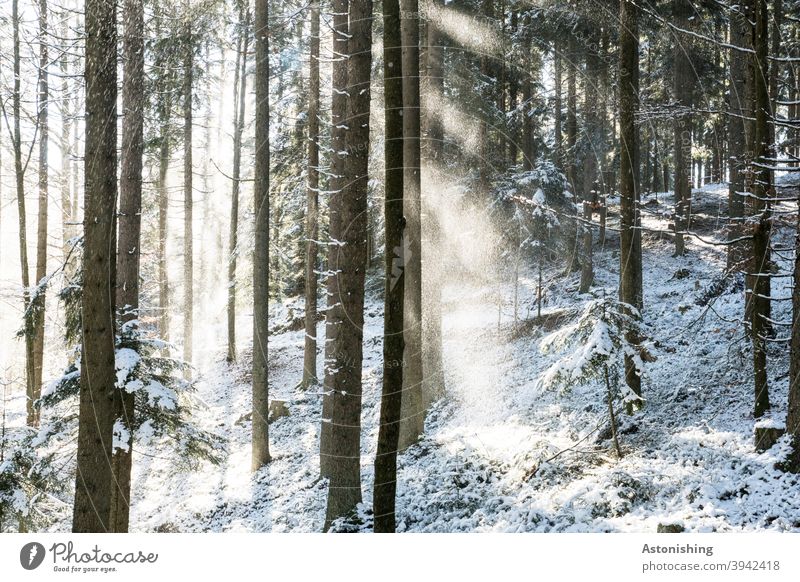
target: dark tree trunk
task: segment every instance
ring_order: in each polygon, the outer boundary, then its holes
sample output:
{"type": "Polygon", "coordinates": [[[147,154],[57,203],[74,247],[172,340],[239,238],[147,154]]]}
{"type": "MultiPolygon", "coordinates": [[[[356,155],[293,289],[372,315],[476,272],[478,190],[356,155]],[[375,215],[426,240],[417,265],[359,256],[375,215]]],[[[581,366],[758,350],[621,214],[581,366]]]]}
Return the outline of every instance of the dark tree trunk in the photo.
{"type": "MultiPolygon", "coordinates": [[[[688,227],[692,180],[692,117],[691,112],[694,81],[694,72],[692,62],[692,44],[688,34],[675,39],[673,67],[674,97],[679,109],[675,116],[674,136],[674,158],[675,162],[674,175],[674,190],[675,212],[674,222],[675,240],[675,256],[682,256],[685,252],[684,234],[688,227]]],[[[684,30],[690,27],[690,17],[694,12],[689,0],[673,0],[673,19],[677,27],[684,30]]]]}
{"type": "Polygon", "coordinates": [[[317,383],[317,254],[319,199],[319,120],[320,86],[319,53],[320,15],[319,0],[312,0],[311,9],[311,27],[309,73],[308,143],[307,148],[308,166],[306,228],[305,293],[305,341],[303,375],[301,384],[304,388],[317,383]]]}
{"type": "MultiPolygon", "coordinates": [[[[533,157],[533,130],[531,117],[533,92],[533,86],[530,70],[525,70],[523,74],[522,85],[522,140],[521,138],[523,169],[525,171],[529,171],[533,169],[534,162],[533,157]]],[[[531,59],[531,39],[530,32],[532,24],[530,16],[526,15],[523,24],[522,45],[521,50],[526,64],[529,64],[531,59]]]]}
{"type": "Polygon", "coordinates": [[[330,468],[330,481],[325,526],[326,531],[335,519],[352,515],[361,499],[360,472],[360,451],[364,299],[368,171],[372,26],[372,0],[351,0],[349,4],[350,34],[347,51],[349,92],[347,114],[349,124],[345,170],[346,185],[341,206],[342,244],[339,248],[340,255],[336,303],[340,324],[333,351],[336,366],[333,378],[331,449],[335,459],[330,468]]]}
{"type": "Polygon", "coordinates": [[[395,532],[396,465],[401,414],[403,381],[404,323],[404,269],[399,264],[398,249],[402,248],[402,235],[405,221],[403,215],[404,175],[403,166],[403,79],[399,0],[384,0],[383,11],[385,154],[385,287],[384,310],[383,375],[378,442],[376,455],[373,503],[374,511],[374,532],[395,532]]]}
{"type": "Polygon", "coordinates": [[[754,76],[755,108],[755,159],[758,163],[754,171],[753,196],[748,197],[753,237],[752,257],[748,277],[751,282],[748,301],[751,305],[750,314],[751,335],[753,343],[753,363],[755,398],[754,414],[756,418],[763,416],[770,408],[767,369],[767,354],[766,337],[769,327],[768,323],[770,288],[770,252],[769,247],[771,228],[769,198],[774,196],[772,185],[772,172],[767,168],[770,164],[770,133],[769,128],[770,104],[767,79],[768,55],[768,21],[766,0],[756,0],[755,21],[755,51],[751,70],[754,76]]]}
{"type": "MultiPolygon", "coordinates": [[[[422,316],[421,205],[420,99],[419,64],[419,18],[407,17],[401,20],[403,85],[404,211],[406,220],[404,245],[408,252],[403,256],[405,275],[405,327],[404,331],[405,341],[402,416],[399,445],[401,450],[416,442],[423,431],[425,415],[422,389],[424,377],[423,371],[422,316]]],[[[418,12],[418,0],[401,0],[402,13],[415,16],[418,12]]]]}
{"type": "MultiPolygon", "coordinates": [[[[23,289],[23,309],[27,313],[31,303],[29,264],[28,259],[26,213],[24,181],[24,168],[22,158],[20,72],[20,46],[19,29],[20,19],[18,7],[18,0],[13,0],[12,4],[14,76],[14,86],[12,100],[12,113],[14,122],[13,137],[13,146],[16,190],[18,213],[21,277],[23,289]]],[[[26,400],[27,426],[35,426],[36,418],[33,405],[35,396],[34,379],[34,366],[35,362],[34,349],[34,337],[26,323],[25,343],[26,387],[26,400]]]]}
{"type": "Polygon", "coordinates": [[[554,161],[557,167],[563,168],[563,148],[562,125],[562,66],[561,43],[556,39],[554,43],[554,125],[554,161]]]}
{"type": "Polygon", "coordinates": [[[586,53],[586,62],[584,100],[585,132],[586,137],[585,152],[583,167],[583,259],[579,291],[581,293],[588,293],[594,278],[593,267],[593,240],[592,219],[594,207],[597,205],[598,193],[597,175],[598,159],[602,154],[601,131],[598,116],[598,88],[600,81],[600,61],[597,49],[591,47],[599,47],[599,35],[590,35],[588,39],[590,46],[586,53]]]}
{"type": "MultiPolygon", "coordinates": [[[[121,147],[120,194],[120,210],[118,220],[118,246],[116,272],[116,300],[120,322],[127,323],[139,320],[139,278],[142,196],[144,84],[144,13],[142,0],[125,0],[123,5],[124,17],[123,59],[124,65],[122,94],[123,116],[121,147]]],[[[134,428],[134,394],[119,387],[115,395],[115,417],[128,434],[127,448],[113,450],[112,465],[114,483],[111,504],[111,532],[127,532],[129,528],[133,434],[134,428]]]]}
{"type": "Polygon", "coordinates": [[[341,312],[337,305],[339,298],[337,273],[339,269],[340,251],[338,244],[342,235],[342,215],[343,190],[345,186],[345,156],[340,153],[346,151],[347,103],[346,93],[348,86],[348,63],[344,55],[348,55],[348,17],[349,7],[348,0],[332,0],[333,52],[339,57],[334,60],[332,68],[331,117],[331,169],[329,207],[329,236],[331,243],[328,248],[326,324],[325,355],[325,373],[320,444],[320,471],[322,476],[329,478],[334,461],[331,438],[333,409],[333,389],[336,360],[335,347],[342,319],[341,312]]]}
{"type": "MultiPolygon", "coordinates": [[[[800,212],[798,212],[797,227],[795,242],[795,257],[793,273],[792,310],[793,315],[791,333],[788,408],[786,427],[788,433],[792,438],[792,450],[789,463],[791,471],[800,472],[800,252],[796,252],[800,247],[800,212]]],[[[798,204],[800,207],[800,197],[798,197],[798,204]]]]}
{"type": "MultiPolygon", "coordinates": [[[[749,98],[748,85],[751,81],[749,77],[748,57],[741,50],[731,49],[729,53],[728,140],[729,166],[730,178],[728,196],[728,240],[732,241],[741,237],[744,232],[743,227],[746,186],[746,174],[748,167],[745,119],[752,117],[752,108],[749,98]]],[[[747,2],[743,2],[741,11],[736,11],[731,14],[729,25],[729,34],[730,44],[736,47],[746,48],[750,46],[751,28],[745,15],[748,8],[747,2]]],[[[746,244],[739,242],[727,246],[727,267],[731,269],[743,266],[742,262],[748,253],[746,244]]]]}
{"type": "Polygon", "coordinates": [[[566,133],[567,141],[565,154],[565,167],[567,180],[570,186],[574,208],[569,209],[566,226],[566,238],[568,257],[567,273],[580,270],[580,262],[578,258],[578,229],[580,224],[577,204],[579,200],[578,194],[576,149],[577,139],[577,115],[576,108],[577,102],[576,79],[576,72],[577,45],[574,35],[570,35],[567,56],[567,100],[566,133]]]}
{"type": "Polygon", "coordinates": [[[253,294],[253,317],[252,408],[252,470],[257,471],[271,460],[269,448],[268,427],[268,399],[269,395],[268,376],[269,254],[269,217],[270,209],[269,198],[270,162],[269,119],[269,17],[267,0],[255,0],[255,59],[256,64],[255,79],[255,150],[254,215],[253,294]]]}
{"type": "Polygon", "coordinates": [[[111,463],[116,389],[115,353],[114,280],[115,218],[117,187],[116,179],[117,63],[116,3],[110,0],[86,0],[86,111],[85,198],[82,316],[82,345],[77,468],[72,532],[107,532],[113,529],[111,519],[112,467],[111,463]]]}
{"type": "MultiPolygon", "coordinates": [[[[635,118],[638,107],[639,78],[638,59],[638,20],[635,5],[629,0],[620,0],[619,122],[620,128],[620,301],[641,310],[643,306],[642,283],[641,233],[639,229],[638,137],[635,122],[635,118]]],[[[641,395],[641,379],[631,357],[625,355],[625,376],[627,385],[636,395],[641,395]]],[[[629,341],[638,339],[629,331],[629,341]]]]}

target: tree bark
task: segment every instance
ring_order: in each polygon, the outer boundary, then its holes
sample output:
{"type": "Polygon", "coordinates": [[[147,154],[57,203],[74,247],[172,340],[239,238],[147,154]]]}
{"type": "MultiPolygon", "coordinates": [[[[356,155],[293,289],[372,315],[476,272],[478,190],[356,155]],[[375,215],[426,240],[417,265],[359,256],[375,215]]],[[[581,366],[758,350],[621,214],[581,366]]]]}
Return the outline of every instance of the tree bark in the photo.
{"type": "MultiPolygon", "coordinates": [[[[692,182],[691,170],[692,166],[692,118],[691,111],[693,99],[694,73],[691,55],[693,50],[691,40],[688,36],[677,38],[675,43],[673,65],[674,97],[679,109],[675,117],[674,136],[674,149],[675,171],[674,188],[675,214],[674,222],[675,240],[675,256],[682,256],[685,252],[684,234],[688,227],[692,182]]],[[[690,18],[693,10],[688,0],[673,0],[673,18],[677,27],[685,30],[690,27],[690,18]]]]}
{"type": "MultiPolygon", "coordinates": [[[[44,341],[44,331],[46,300],[45,289],[41,285],[47,273],[47,260],[49,167],[48,160],[49,124],[48,116],[49,108],[48,63],[49,64],[47,39],[48,31],[47,11],[48,12],[47,0],[39,0],[39,37],[40,51],[38,93],[37,101],[38,107],[39,156],[38,179],[39,198],[38,205],[36,280],[37,291],[32,309],[33,316],[34,352],[32,391],[34,402],[40,397],[43,371],[44,341]]],[[[34,407],[34,425],[38,426],[40,418],[40,410],[34,407]]]]}
{"type": "MultiPolygon", "coordinates": [[[[194,41],[192,31],[191,9],[188,0],[185,0],[185,22],[183,66],[183,86],[182,86],[184,114],[183,139],[184,157],[184,249],[183,282],[184,287],[183,322],[183,360],[188,364],[192,364],[193,348],[193,165],[193,98],[192,94],[193,84],[193,65],[194,41]]],[[[190,368],[186,367],[184,372],[188,379],[191,375],[190,368]]]]}
{"type": "Polygon", "coordinates": [[[360,451],[364,301],[369,138],[372,28],[372,0],[351,0],[349,4],[348,80],[347,131],[345,175],[346,184],[341,203],[341,222],[342,228],[336,304],[339,328],[333,350],[335,358],[335,372],[333,376],[331,447],[335,460],[331,467],[325,526],[326,531],[335,519],[351,516],[361,501],[360,470],[360,451]]]}
{"type": "MultiPolygon", "coordinates": [[[[752,108],[748,98],[750,92],[746,86],[751,82],[748,73],[748,64],[746,55],[741,50],[731,49],[729,54],[728,139],[729,167],[730,177],[728,195],[728,240],[732,241],[742,236],[745,205],[746,185],[746,173],[749,162],[747,154],[745,119],[753,116],[752,108]]],[[[750,46],[750,26],[745,15],[747,8],[747,1],[741,4],[741,10],[732,12],[729,23],[729,37],[731,45],[743,48],[750,46]]],[[[747,254],[747,245],[737,241],[727,247],[727,269],[740,267],[747,254]]]]}
{"type": "Polygon", "coordinates": [[[307,148],[308,168],[306,223],[305,297],[305,338],[303,376],[301,383],[303,388],[317,383],[317,304],[318,282],[317,277],[319,193],[319,118],[320,92],[320,65],[319,61],[320,41],[320,11],[319,0],[312,0],[311,9],[311,29],[309,67],[309,99],[307,148]]]}
{"type": "Polygon", "coordinates": [[[593,237],[592,222],[593,210],[597,203],[598,193],[597,175],[598,161],[602,150],[599,119],[598,118],[598,88],[600,81],[600,58],[595,47],[599,47],[599,35],[590,35],[588,39],[590,47],[586,53],[586,63],[584,97],[584,107],[586,144],[583,168],[583,216],[584,220],[583,229],[583,261],[579,289],[579,293],[588,293],[594,279],[593,266],[593,237]]]}
{"type": "MultiPolygon", "coordinates": [[[[639,74],[638,65],[638,18],[635,5],[629,0],[620,0],[620,50],[619,73],[620,177],[620,301],[639,310],[643,308],[642,281],[641,233],[639,225],[638,137],[635,122],[635,118],[638,107],[639,74]]],[[[627,385],[636,395],[641,395],[641,379],[631,356],[625,355],[625,377],[627,385]]],[[[636,342],[637,338],[629,330],[628,341],[636,342]]]]}
{"type": "Polygon", "coordinates": [[[562,65],[561,44],[557,38],[554,42],[554,107],[554,162],[558,168],[563,168],[563,147],[562,124],[562,65]]]}
{"type": "Polygon", "coordinates": [[[578,258],[578,232],[579,224],[577,203],[579,199],[578,195],[576,154],[577,132],[577,124],[576,103],[577,99],[576,82],[576,62],[577,48],[574,35],[570,35],[568,43],[567,65],[567,103],[566,130],[567,144],[565,154],[565,169],[572,196],[572,202],[566,225],[566,240],[568,256],[567,273],[573,272],[580,269],[580,262],[578,258]]]}
{"type": "Polygon", "coordinates": [[[238,230],[239,198],[241,179],[241,160],[242,138],[245,118],[247,77],[247,56],[249,45],[250,10],[248,6],[243,8],[240,17],[240,34],[238,40],[238,46],[234,85],[234,120],[232,184],[229,241],[228,276],[227,322],[228,346],[227,361],[232,362],[236,360],[236,294],[237,289],[236,276],[238,252],[238,230]]]}
{"type": "Polygon", "coordinates": [[[253,282],[253,312],[252,415],[252,470],[257,471],[271,460],[269,448],[268,427],[268,400],[269,394],[268,375],[269,283],[269,222],[270,204],[269,200],[270,160],[269,120],[270,116],[269,99],[269,25],[268,0],[255,0],[255,98],[256,102],[255,117],[256,133],[255,138],[254,229],[253,282]]]}
{"type": "MultiPolygon", "coordinates": [[[[20,19],[18,7],[18,0],[13,0],[12,5],[14,76],[14,86],[12,100],[12,114],[14,122],[13,137],[13,146],[18,216],[20,255],[23,307],[25,314],[29,310],[31,299],[29,265],[28,259],[25,191],[24,184],[24,168],[22,160],[20,76],[20,46],[19,29],[20,19]]],[[[33,405],[35,396],[34,379],[35,375],[34,370],[35,359],[34,352],[34,337],[26,322],[25,339],[26,393],[27,426],[35,426],[36,418],[33,405]]]]}
{"type": "MultiPolygon", "coordinates": [[[[532,80],[530,71],[526,69],[522,81],[522,137],[521,141],[522,149],[522,162],[523,171],[528,171],[532,170],[534,165],[533,155],[533,132],[531,115],[532,109],[531,103],[533,96],[532,80]]],[[[531,57],[531,38],[530,34],[531,26],[531,19],[529,15],[526,15],[523,24],[522,45],[521,49],[526,63],[530,63],[531,57]]]]}
{"type": "Polygon", "coordinates": [[[335,347],[342,319],[339,307],[338,276],[340,256],[339,242],[342,236],[342,202],[344,197],[347,121],[348,64],[347,60],[349,31],[348,19],[349,5],[348,0],[332,0],[333,46],[334,60],[332,69],[331,118],[331,169],[329,207],[329,235],[330,241],[328,251],[326,290],[327,297],[326,314],[325,373],[321,431],[320,440],[320,472],[323,477],[329,477],[334,461],[331,438],[333,407],[333,388],[336,360],[335,347]]]}
{"type": "MultiPolygon", "coordinates": [[[[119,319],[121,323],[138,328],[139,312],[139,287],[142,191],[144,96],[144,12],[142,0],[125,0],[123,5],[124,17],[123,57],[124,61],[122,94],[123,116],[121,148],[120,193],[120,210],[118,220],[118,246],[116,272],[116,304],[119,310],[119,319]]],[[[112,451],[113,483],[111,505],[111,531],[121,533],[128,532],[129,522],[134,422],[135,413],[134,394],[119,387],[115,395],[115,422],[120,422],[128,432],[127,450],[123,448],[112,451]]]]}
{"type": "Polygon", "coordinates": [[[771,227],[769,198],[774,196],[772,185],[772,173],[768,168],[770,164],[770,133],[769,128],[770,106],[768,87],[768,21],[766,0],[756,0],[755,21],[755,51],[751,70],[754,77],[755,107],[755,159],[758,164],[754,170],[753,196],[748,197],[753,236],[752,255],[748,278],[751,282],[747,301],[751,304],[750,315],[751,336],[753,343],[753,366],[755,397],[754,416],[758,418],[764,415],[770,408],[767,368],[767,354],[766,337],[769,327],[768,323],[770,288],[770,251],[769,247],[771,227]]]}
{"type": "Polygon", "coordinates": [[[404,340],[404,270],[400,264],[402,250],[404,177],[402,44],[400,30],[400,9],[398,0],[383,0],[384,97],[385,141],[384,145],[385,167],[385,281],[383,359],[383,375],[373,500],[374,514],[374,532],[379,533],[395,531],[396,466],[402,403],[404,340]]]}
{"type": "Polygon", "coordinates": [[[73,532],[111,532],[112,448],[116,388],[114,304],[114,241],[117,186],[116,182],[117,62],[116,3],[111,0],[86,0],[86,113],[84,256],[84,281],[82,303],[82,346],[77,465],[73,522],[73,532]]]}
{"type": "Polygon", "coordinates": [[[403,258],[405,274],[405,331],[405,343],[402,403],[399,444],[401,451],[416,442],[423,431],[425,415],[422,391],[424,376],[422,353],[422,307],[421,212],[420,139],[419,24],[417,0],[401,0],[402,13],[407,16],[401,19],[403,81],[404,209],[406,219],[403,258]]]}
{"type": "MultiPolygon", "coordinates": [[[[800,248],[800,212],[798,212],[796,236],[795,241],[795,257],[793,273],[792,312],[792,326],[791,330],[788,410],[786,422],[787,433],[792,436],[792,450],[789,461],[790,469],[795,472],[800,472],[800,252],[796,251],[800,248]]],[[[798,196],[798,205],[800,208],[800,196],[798,196]]]]}

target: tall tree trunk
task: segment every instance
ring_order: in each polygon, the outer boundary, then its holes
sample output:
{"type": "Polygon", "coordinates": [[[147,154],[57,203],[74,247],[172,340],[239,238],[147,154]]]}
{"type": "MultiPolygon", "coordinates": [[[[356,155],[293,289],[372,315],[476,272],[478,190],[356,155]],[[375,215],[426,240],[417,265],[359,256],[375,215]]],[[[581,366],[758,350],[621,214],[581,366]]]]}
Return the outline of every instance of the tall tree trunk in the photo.
{"type": "MultiPolygon", "coordinates": [[[[184,249],[183,280],[184,287],[183,324],[183,359],[187,364],[192,364],[193,346],[193,210],[193,112],[192,108],[193,104],[192,92],[193,86],[193,60],[194,44],[192,32],[192,22],[189,1],[185,1],[185,43],[183,59],[183,84],[182,88],[184,112],[183,142],[184,154],[184,249]]],[[[185,373],[188,377],[192,374],[187,366],[185,373]]]]}
{"type": "MultiPolygon", "coordinates": [[[[140,255],[142,192],[144,96],[144,10],[142,0],[125,0],[123,5],[124,17],[123,57],[124,61],[122,94],[123,116],[121,148],[120,188],[120,208],[118,220],[118,245],[116,271],[116,304],[119,310],[120,322],[138,327],[140,255]]],[[[119,386],[115,395],[115,422],[125,428],[120,433],[127,436],[126,446],[114,450],[112,459],[113,481],[111,504],[110,530],[119,533],[128,532],[129,522],[134,422],[135,415],[134,394],[119,386]]]]}
{"type": "MultiPolygon", "coordinates": [[[[424,376],[423,364],[422,323],[421,198],[420,106],[419,55],[419,18],[408,16],[401,20],[403,85],[404,205],[406,224],[404,234],[405,308],[405,341],[402,408],[399,443],[401,451],[416,442],[423,431],[425,415],[422,392],[424,376]]],[[[406,15],[417,15],[419,6],[417,0],[401,0],[402,13],[406,15]]]]}
{"type": "MultiPolygon", "coordinates": [[[[383,359],[383,374],[378,441],[376,455],[373,503],[374,513],[374,532],[395,532],[396,463],[399,439],[403,387],[404,317],[404,268],[399,264],[404,224],[403,209],[404,181],[403,108],[403,79],[399,0],[383,0],[384,94],[385,139],[384,144],[385,170],[385,281],[383,359]]],[[[431,23],[428,33],[429,37],[435,26],[431,23]]],[[[429,47],[429,51],[437,49],[429,47]]]]}
{"type": "MultiPolygon", "coordinates": [[[[792,321],[790,351],[790,358],[788,408],[786,423],[787,433],[792,437],[792,450],[789,461],[789,468],[795,472],[800,472],[800,251],[800,212],[798,212],[797,225],[795,241],[795,257],[793,273],[792,312],[792,321]]],[[[798,206],[800,210],[800,196],[798,196],[798,206]]]]}
{"type": "MultiPolygon", "coordinates": [[[[14,76],[14,86],[12,100],[12,113],[14,122],[13,137],[13,145],[18,216],[22,291],[24,313],[28,312],[31,300],[27,241],[26,210],[24,182],[24,174],[25,170],[22,159],[20,73],[20,44],[19,29],[20,19],[18,7],[18,0],[13,0],[12,4],[14,76]]],[[[34,354],[34,338],[26,320],[25,346],[26,384],[26,400],[27,422],[28,426],[35,426],[36,418],[33,405],[35,397],[34,379],[35,375],[34,370],[35,359],[34,354]]]]}
{"type": "Polygon", "coordinates": [[[167,268],[167,251],[169,196],[167,185],[167,180],[170,158],[169,111],[162,123],[160,135],[158,185],[158,273],[159,295],[159,335],[164,341],[168,341],[170,320],[169,313],[169,272],[167,268]]]}
{"type": "Polygon", "coordinates": [[[580,269],[580,263],[578,257],[578,237],[577,233],[579,226],[577,201],[578,202],[577,168],[576,161],[577,125],[576,103],[577,99],[576,82],[576,69],[577,47],[574,35],[569,35],[567,61],[567,105],[566,126],[567,142],[565,154],[565,169],[572,196],[573,207],[568,212],[566,228],[566,240],[568,255],[567,273],[576,271],[580,269]]]}
{"type": "Polygon", "coordinates": [[[600,81],[600,60],[597,52],[600,39],[598,34],[592,34],[588,37],[589,45],[586,54],[586,63],[584,97],[585,132],[586,138],[585,153],[583,167],[583,217],[585,222],[583,226],[583,261],[579,289],[579,293],[588,293],[594,278],[593,267],[593,237],[592,222],[593,210],[597,204],[598,192],[597,178],[598,158],[601,154],[602,149],[598,113],[598,88],[600,81]]]}
{"type": "MultiPolygon", "coordinates": [[[[508,110],[515,116],[518,108],[519,78],[520,68],[512,57],[511,62],[507,68],[508,88],[508,110]]],[[[508,161],[510,166],[516,166],[518,157],[519,147],[519,127],[514,120],[509,128],[508,151],[508,161]]],[[[510,35],[514,38],[519,32],[519,11],[515,9],[511,11],[510,20],[510,35]]],[[[428,41],[430,46],[432,40],[431,33],[428,31],[428,41]]],[[[428,21],[428,28],[436,28],[428,21]]],[[[435,37],[438,36],[438,32],[434,32],[435,37]]],[[[442,41],[436,40],[440,46],[442,41]]]]}
{"type": "Polygon", "coordinates": [[[554,60],[554,155],[556,167],[563,168],[563,148],[562,125],[562,56],[561,52],[562,48],[560,41],[557,38],[554,42],[553,56],[554,60]]]}
{"type": "MultiPolygon", "coordinates": [[[[638,109],[639,75],[638,52],[638,19],[635,5],[629,0],[620,0],[620,21],[619,104],[620,147],[620,301],[641,310],[643,306],[642,287],[642,263],[639,218],[638,137],[635,122],[636,113],[638,109]]],[[[641,379],[631,356],[625,355],[625,377],[627,385],[636,395],[641,395],[641,379]]],[[[630,342],[638,340],[632,332],[628,332],[630,342]]]]}
{"type": "MultiPolygon", "coordinates": [[[[780,153],[779,145],[776,133],[776,126],[772,121],[773,116],[777,119],[779,96],[780,98],[780,72],[781,62],[774,60],[769,63],[769,111],[770,117],[768,121],[770,138],[769,143],[771,157],[778,158],[780,153]]],[[[770,3],[772,8],[768,26],[771,44],[770,48],[772,56],[779,57],[781,50],[781,25],[783,21],[783,0],[774,0],[770,3]]]]}
{"type": "Polygon", "coordinates": [[[751,70],[754,76],[755,106],[755,159],[757,163],[754,172],[753,196],[748,197],[753,236],[752,257],[748,277],[751,281],[748,301],[751,305],[750,316],[751,335],[753,343],[753,363],[755,398],[754,417],[762,417],[770,408],[767,369],[767,355],[766,336],[768,332],[768,320],[770,296],[770,239],[771,227],[769,198],[775,195],[772,186],[772,173],[768,168],[770,164],[770,133],[769,128],[770,106],[768,87],[768,21],[766,0],[756,0],[755,21],[755,51],[751,70]]]}
{"type": "Polygon", "coordinates": [[[342,232],[338,279],[338,293],[336,304],[340,323],[334,348],[336,370],[333,379],[331,446],[335,459],[331,469],[325,527],[326,531],[335,519],[352,515],[361,499],[360,472],[360,451],[364,301],[368,172],[372,27],[372,0],[351,0],[349,4],[348,81],[349,92],[347,111],[348,124],[345,173],[346,185],[341,205],[341,224],[345,227],[342,232]]]}
{"type": "MultiPolygon", "coordinates": [[[[48,44],[47,0],[39,0],[39,41],[40,55],[37,105],[38,110],[39,156],[38,179],[39,196],[38,204],[36,279],[35,283],[37,288],[32,308],[32,317],[34,340],[34,355],[32,393],[35,402],[40,397],[43,371],[45,310],[46,306],[46,293],[42,283],[47,273],[48,202],[48,190],[49,186],[48,173],[49,169],[48,160],[49,124],[48,116],[49,108],[48,63],[48,44]]],[[[34,424],[38,426],[40,413],[38,408],[34,408],[34,424]]]]}
{"type": "Polygon", "coordinates": [[[115,215],[117,189],[116,176],[117,70],[116,3],[111,0],[86,0],[86,116],[84,252],[83,269],[81,377],[76,482],[72,532],[107,532],[113,529],[111,518],[112,467],[111,463],[116,391],[115,349],[114,284],[115,215]]]}
{"type": "Polygon", "coordinates": [[[231,207],[229,237],[227,317],[227,334],[228,340],[227,361],[232,362],[236,360],[236,294],[237,288],[236,277],[238,253],[238,232],[239,198],[241,179],[241,160],[242,138],[245,118],[247,77],[247,56],[249,45],[249,32],[250,12],[249,5],[243,8],[240,17],[240,27],[234,84],[234,116],[233,157],[231,207]]]}
{"type": "Polygon", "coordinates": [[[308,166],[306,225],[305,297],[305,339],[302,387],[307,387],[317,382],[317,297],[318,291],[317,268],[317,248],[319,213],[319,116],[320,94],[320,65],[319,60],[320,38],[320,11],[319,0],[312,0],[311,9],[311,29],[309,65],[309,99],[307,148],[308,166]]]}
{"type": "MultiPolygon", "coordinates": [[[[60,176],[62,235],[62,260],[67,261],[71,248],[70,240],[75,236],[76,232],[74,225],[75,218],[72,214],[71,174],[73,170],[74,160],[74,153],[71,146],[71,140],[73,125],[73,113],[70,108],[71,98],[67,55],[63,55],[59,61],[60,71],[62,79],[60,88],[62,95],[59,105],[59,113],[61,120],[61,133],[59,143],[61,161],[60,176]]],[[[59,31],[65,38],[69,29],[67,20],[59,31]]]]}
{"type": "MultiPolygon", "coordinates": [[[[675,118],[674,133],[674,149],[675,171],[674,188],[675,214],[674,220],[675,242],[675,256],[682,256],[685,252],[684,234],[688,227],[692,182],[692,130],[692,117],[691,113],[694,72],[691,55],[693,50],[690,38],[686,35],[676,39],[674,49],[673,70],[674,96],[679,108],[675,118]]],[[[673,19],[677,27],[684,30],[690,27],[690,18],[693,10],[688,0],[673,0],[673,19]]]]}
{"type": "Polygon", "coordinates": [[[334,61],[332,67],[331,115],[331,169],[329,207],[329,235],[330,241],[328,250],[326,290],[327,297],[326,314],[325,372],[320,441],[320,471],[322,476],[330,477],[331,469],[335,462],[331,439],[332,435],[333,397],[334,373],[337,368],[335,348],[342,320],[341,312],[339,308],[338,275],[341,252],[339,245],[342,235],[342,206],[344,194],[347,126],[348,64],[347,60],[349,31],[348,20],[349,5],[348,0],[332,0],[333,46],[334,61]]]}
{"type": "MultiPolygon", "coordinates": [[[[746,119],[752,117],[752,107],[749,99],[750,91],[747,86],[752,81],[749,77],[748,58],[744,52],[735,48],[730,50],[729,55],[728,136],[729,169],[728,212],[728,241],[734,241],[743,235],[743,226],[746,190],[746,174],[748,167],[746,134],[746,119]]],[[[733,47],[749,48],[751,39],[751,27],[746,16],[748,12],[748,2],[743,2],[739,11],[732,12],[729,23],[729,42],[733,47]]],[[[748,254],[746,244],[739,242],[730,244],[727,248],[727,268],[731,269],[742,266],[742,262],[748,254]]]]}
{"type": "Polygon", "coordinates": [[[269,25],[268,0],[256,0],[254,25],[256,70],[255,75],[255,133],[255,152],[254,213],[255,217],[253,267],[253,311],[254,325],[253,330],[252,409],[252,470],[257,471],[271,460],[269,448],[268,427],[268,399],[269,395],[268,374],[269,286],[269,219],[270,155],[269,124],[270,115],[269,98],[269,25]]]}
{"type": "MultiPolygon", "coordinates": [[[[534,162],[533,157],[533,132],[531,115],[532,109],[533,87],[530,70],[525,70],[522,82],[522,138],[521,142],[522,148],[523,171],[529,171],[533,169],[534,162]]],[[[531,36],[530,32],[532,24],[530,16],[526,15],[523,24],[522,45],[521,50],[526,64],[529,64],[531,59],[531,36]]]]}

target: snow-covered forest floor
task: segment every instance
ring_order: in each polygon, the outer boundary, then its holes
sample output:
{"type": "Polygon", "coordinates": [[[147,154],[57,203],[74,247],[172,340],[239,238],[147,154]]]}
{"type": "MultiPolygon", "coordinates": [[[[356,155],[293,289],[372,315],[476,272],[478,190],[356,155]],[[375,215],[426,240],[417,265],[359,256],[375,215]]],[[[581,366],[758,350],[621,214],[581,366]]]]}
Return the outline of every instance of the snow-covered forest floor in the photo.
{"type": "MultiPolygon", "coordinates": [[[[617,461],[611,441],[604,386],[595,381],[567,392],[542,388],[537,381],[557,355],[541,352],[542,338],[570,323],[588,300],[617,294],[619,256],[612,220],[604,249],[595,248],[595,282],[590,295],[577,294],[579,272],[565,277],[561,263],[544,271],[546,289],[542,321],[535,318],[536,273],[529,264],[520,279],[519,321],[514,324],[512,280],[490,284],[460,283],[445,287],[443,312],[446,395],[429,414],[422,439],[399,457],[398,530],[417,532],[520,531],[543,532],[655,531],[659,524],[679,524],[693,532],[773,530],[800,531],[800,483],[797,475],[785,474],[773,467],[787,449],[784,440],[764,454],[754,451],[750,346],[742,328],[743,287],[734,277],[720,284],[725,268],[725,248],[688,238],[688,256],[672,258],[673,244],[668,235],[644,230],[643,243],[645,325],[654,362],[647,365],[642,385],[647,405],[632,418],[620,413],[620,443],[625,457],[617,461]]],[[[273,462],[254,476],[250,474],[250,423],[243,415],[250,409],[249,358],[245,353],[238,365],[229,366],[220,347],[198,356],[198,395],[206,403],[198,422],[227,439],[227,457],[220,466],[202,465],[199,471],[184,472],[174,458],[138,456],[134,465],[131,531],[321,531],[325,513],[326,483],[317,476],[321,397],[318,391],[298,392],[304,335],[302,330],[276,333],[270,339],[270,391],[273,398],[287,401],[290,413],[269,426],[273,462]]],[[[366,309],[362,448],[363,528],[369,529],[374,455],[377,441],[381,367],[382,301],[372,295],[366,309]]],[[[693,194],[693,229],[707,241],[722,239],[728,186],[712,185],[693,194]]],[[[770,386],[775,420],[785,419],[788,359],[785,343],[770,346],[770,386]]],[[[669,193],[645,198],[644,229],[667,230],[672,203],[669,193]]],[[[776,301],[771,318],[778,321],[789,319],[790,301],[776,301]]],[[[789,278],[774,279],[773,296],[790,297],[789,278]]],[[[273,325],[286,320],[288,305],[275,305],[273,325]]],[[[789,227],[776,232],[776,240],[788,242],[789,227]]],[[[55,530],[69,528],[67,511],[55,530]]],[[[789,256],[774,257],[787,272],[789,256]]]]}

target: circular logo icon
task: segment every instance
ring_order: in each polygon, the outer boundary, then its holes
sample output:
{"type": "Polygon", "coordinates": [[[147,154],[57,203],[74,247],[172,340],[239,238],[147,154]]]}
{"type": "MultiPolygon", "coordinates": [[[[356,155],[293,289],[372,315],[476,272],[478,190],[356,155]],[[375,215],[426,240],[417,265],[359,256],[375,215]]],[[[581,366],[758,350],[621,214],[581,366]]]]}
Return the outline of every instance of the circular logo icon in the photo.
{"type": "Polygon", "coordinates": [[[33,570],[41,565],[45,557],[45,549],[43,545],[37,542],[30,542],[23,546],[20,552],[20,562],[23,568],[27,570],[33,570]]]}

